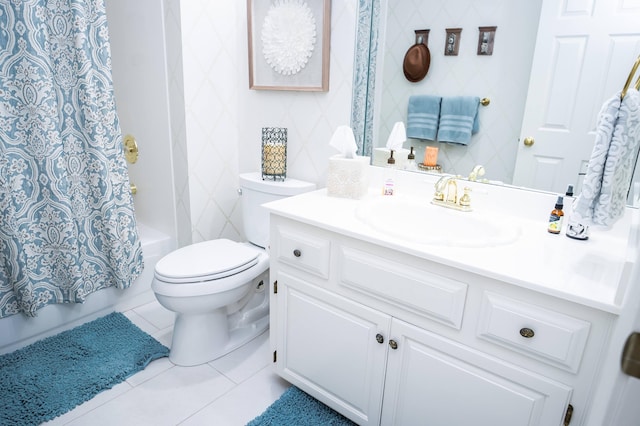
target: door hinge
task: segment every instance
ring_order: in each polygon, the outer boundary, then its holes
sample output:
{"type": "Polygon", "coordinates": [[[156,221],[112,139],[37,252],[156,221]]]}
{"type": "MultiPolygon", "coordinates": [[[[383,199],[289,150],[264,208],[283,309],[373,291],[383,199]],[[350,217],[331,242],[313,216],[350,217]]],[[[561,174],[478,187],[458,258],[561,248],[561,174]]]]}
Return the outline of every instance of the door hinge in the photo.
{"type": "Polygon", "coordinates": [[[571,404],[569,404],[566,411],[564,419],[564,426],[568,426],[570,423],[573,413],[574,408],[573,407],[571,404]]]}
{"type": "Polygon", "coordinates": [[[274,351],[273,354],[273,362],[276,363],[277,361],[277,351],[274,351]]]}
{"type": "Polygon", "coordinates": [[[273,293],[276,294],[277,294],[278,290],[277,292],[277,285],[278,285],[277,281],[278,280],[274,281],[273,286],[273,293]]]}

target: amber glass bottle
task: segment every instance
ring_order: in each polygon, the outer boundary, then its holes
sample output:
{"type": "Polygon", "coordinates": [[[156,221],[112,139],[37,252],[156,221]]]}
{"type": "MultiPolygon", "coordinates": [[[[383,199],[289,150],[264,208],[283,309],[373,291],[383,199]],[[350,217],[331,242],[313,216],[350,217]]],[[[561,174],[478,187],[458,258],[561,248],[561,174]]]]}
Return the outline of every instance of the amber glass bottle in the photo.
{"type": "Polygon", "coordinates": [[[563,197],[558,195],[557,201],[555,205],[555,208],[551,211],[548,226],[548,232],[555,234],[559,234],[561,232],[564,213],[563,210],[563,197]]]}

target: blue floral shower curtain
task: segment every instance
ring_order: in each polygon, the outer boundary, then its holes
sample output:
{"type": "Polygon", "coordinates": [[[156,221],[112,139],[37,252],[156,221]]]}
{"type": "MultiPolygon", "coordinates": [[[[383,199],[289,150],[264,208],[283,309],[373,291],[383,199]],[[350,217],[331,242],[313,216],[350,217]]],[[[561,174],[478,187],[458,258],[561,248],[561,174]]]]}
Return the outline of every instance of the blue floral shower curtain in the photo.
{"type": "Polygon", "coordinates": [[[0,318],[21,312],[34,317],[37,310],[49,304],[83,302],[88,294],[107,287],[127,288],[143,270],[141,246],[137,233],[127,170],[122,151],[122,137],[115,108],[105,7],[102,0],[0,0],[0,318]]]}

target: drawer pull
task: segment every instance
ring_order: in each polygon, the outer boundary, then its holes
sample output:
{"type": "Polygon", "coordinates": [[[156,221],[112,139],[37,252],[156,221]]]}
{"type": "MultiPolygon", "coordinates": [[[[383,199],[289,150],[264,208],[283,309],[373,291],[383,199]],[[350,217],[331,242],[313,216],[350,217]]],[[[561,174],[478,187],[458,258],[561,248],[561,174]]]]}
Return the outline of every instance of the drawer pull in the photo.
{"type": "Polygon", "coordinates": [[[391,349],[396,350],[398,347],[398,345],[396,341],[394,340],[390,340],[389,343],[389,347],[390,345],[391,349]]]}
{"type": "Polygon", "coordinates": [[[296,257],[300,257],[301,255],[301,251],[299,249],[295,249],[293,252],[294,256],[296,257]]]}
{"type": "Polygon", "coordinates": [[[380,344],[384,343],[384,336],[383,338],[382,334],[378,333],[376,336],[376,341],[380,344]]]}
{"type": "Polygon", "coordinates": [[[532,329],[528,328],[523,328],[521,329],[520,330],[520,335],[525,338],[530,338],[534,337],[535,333],[532,329]]]}

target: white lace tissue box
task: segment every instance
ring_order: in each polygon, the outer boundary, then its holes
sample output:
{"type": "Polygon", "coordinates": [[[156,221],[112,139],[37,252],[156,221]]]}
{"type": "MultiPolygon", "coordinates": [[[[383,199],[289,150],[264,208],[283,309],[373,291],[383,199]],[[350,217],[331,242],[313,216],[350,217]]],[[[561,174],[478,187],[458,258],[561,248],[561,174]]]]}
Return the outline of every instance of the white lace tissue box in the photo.
{"type": "Polygon", "coordinates": [[[369,170],[370,158],[359,156],[349,159],[345,158],[340,155],[329,157],[329,162],[327,184],[327,195],[332,196],[346,198],[358,199],[367,194],[369,185],[369,170]]]}

